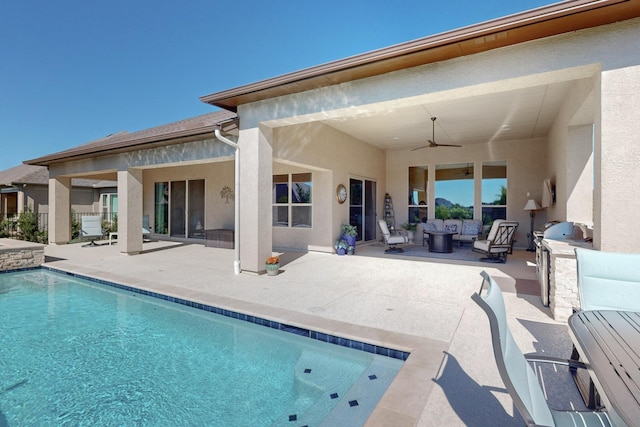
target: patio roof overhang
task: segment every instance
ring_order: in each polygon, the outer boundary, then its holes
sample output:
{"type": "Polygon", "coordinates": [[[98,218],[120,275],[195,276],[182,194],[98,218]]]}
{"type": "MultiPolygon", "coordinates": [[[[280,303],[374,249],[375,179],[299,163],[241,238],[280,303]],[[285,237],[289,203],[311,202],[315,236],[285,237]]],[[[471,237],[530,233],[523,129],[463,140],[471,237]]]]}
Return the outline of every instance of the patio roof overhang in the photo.
{"type": "Polygon", "coordinates": [[[487,51],[524,42],[639,17],[640,13],[640,0],[569,0],[547,6],[400,44],[324,64],[250,84],[200,97],[201,101],[236,113],[239,105],[343,83],[427,64],[487,51]]]}
{"type": "Polygon", "coordinates": [[[63,151],[23,162],[29,165],[48,166],[52,164],[75,160],[79,160],[104,155],[110,155],[140,149],[146,149],[206,139],[215,139],[215,130],[219,129],[226,133],[237,132],[237,119],[236,115],[227,111],[221,111],[134,133],[125,132],[112,135],[102,139],[63,151]]]}

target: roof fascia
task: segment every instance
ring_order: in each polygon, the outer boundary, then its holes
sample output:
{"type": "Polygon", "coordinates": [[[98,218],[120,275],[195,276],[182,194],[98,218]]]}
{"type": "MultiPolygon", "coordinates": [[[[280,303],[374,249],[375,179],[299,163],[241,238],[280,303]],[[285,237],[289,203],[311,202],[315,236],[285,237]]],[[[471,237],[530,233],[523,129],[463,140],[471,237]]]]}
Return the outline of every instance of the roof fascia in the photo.
{"type": "Polygon", "coordinates": [[[640,2],[636,0],[570,0],[519,13],[377,50],[320,65],[201,97],[200,101],[237,113],[237,107],[244,104],[346,82],[454,58],[582,29],[594,27],[640,16],[640,2]]]}
{"type": "Polygon", "coordinates": [[[196,131],[192,129],[145,137],[102,145],[98,147],[76,148],[30,160],[22,162],[30,165],[47,166],[54,163],[59,163],[72,160],[77,160],[99,156],[131,151],[141,148],[149,148],[199,140],[205,137],[215,138],[215,129],[219,129],[220,125],[211,125],[200,128],[196,131]]]}

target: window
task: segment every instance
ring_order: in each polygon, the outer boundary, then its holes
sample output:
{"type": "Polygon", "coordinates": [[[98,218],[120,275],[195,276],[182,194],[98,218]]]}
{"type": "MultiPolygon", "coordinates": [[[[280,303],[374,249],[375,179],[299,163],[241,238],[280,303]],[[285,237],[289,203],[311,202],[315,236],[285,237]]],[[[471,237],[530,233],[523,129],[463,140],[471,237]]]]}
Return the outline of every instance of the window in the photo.
{"type": "Polygon", "coordinates": [[[105,193],[101,195],[101,202],[102,220],[106,222],[111,223],[117,220],[118,208],[118,200],[117,193],[105,193]]]}
{"type": "Polygon", "coordinates": [[[409,167],[409,181],[408,194],[409,198],[408,207],[408,222],[414,223],[421,222],[425,222],[428,216],[428,168],[425,166],[419,166],[417,167],[409,167]]]}
{"type": "Polygon", "coordinates": [[[482,220],[485,225],[492,224],[495,219],[506,219],[507,195],[507,168],[506,161],[501,161],[497,162],[486,162],[482,164],[482,220]]]}
{"type": "Polygon", "coordinates": [[[312,173],[298,173],[296,174],[282,174],[273,176],[272,197],[273,213],[272,226],[287,227],[306,228],[311,227],[312,221],[312,173]]]}
{"type": "Polygon", "coordinates": [[[472,163],[464,164],[436,165],[436,171],[435,194],[435,218],[446,219],[469,219],[473,218],[474,193],[474,167],[472,163]]]}

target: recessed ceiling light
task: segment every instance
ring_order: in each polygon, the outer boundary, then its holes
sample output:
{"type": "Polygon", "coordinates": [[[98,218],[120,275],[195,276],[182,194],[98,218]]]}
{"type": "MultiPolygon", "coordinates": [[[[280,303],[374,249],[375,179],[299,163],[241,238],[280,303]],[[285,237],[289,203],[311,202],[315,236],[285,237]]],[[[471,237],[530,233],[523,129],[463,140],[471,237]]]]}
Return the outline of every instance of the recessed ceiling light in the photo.
{"type": "Polygon", "coordinates": [[[395,136],[391,139],[395,140],[399,140],[400,138],[397,136],[395,136]]]}

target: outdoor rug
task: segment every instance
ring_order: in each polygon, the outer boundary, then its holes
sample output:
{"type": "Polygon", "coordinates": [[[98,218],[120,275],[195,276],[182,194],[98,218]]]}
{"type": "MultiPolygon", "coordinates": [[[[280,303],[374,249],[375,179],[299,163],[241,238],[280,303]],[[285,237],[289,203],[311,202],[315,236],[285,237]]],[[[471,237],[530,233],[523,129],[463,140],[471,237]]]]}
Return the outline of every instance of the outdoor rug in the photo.
{"type": "Polygon", "coordinates": [[[441,259],[463,261],[480,262],[480,259],[485,257],[485,255],[477,252],[473,252],[470,245],[465,245],[461,247],[454,243],[453,252],[449,253],[443,253],[429,252],[428,246],[416,245],[407,245],[402,247],[404,251],[402,252],[389,252],[389,254],[395,254],[405,256],[419,257],[441,259]]]}

